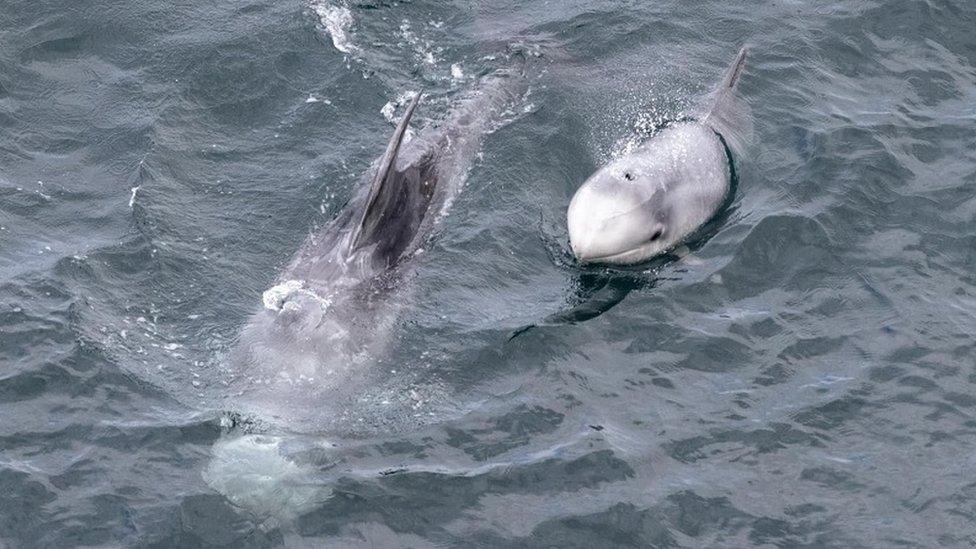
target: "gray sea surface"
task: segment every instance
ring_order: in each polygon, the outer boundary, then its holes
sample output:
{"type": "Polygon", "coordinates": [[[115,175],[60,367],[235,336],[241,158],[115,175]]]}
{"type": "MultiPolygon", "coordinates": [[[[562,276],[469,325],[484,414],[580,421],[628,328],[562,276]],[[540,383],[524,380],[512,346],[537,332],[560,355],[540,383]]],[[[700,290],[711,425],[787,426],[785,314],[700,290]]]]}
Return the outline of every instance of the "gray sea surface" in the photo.
{"type": "Polygon", "coordinates": [[[227,0],[222,2],[3,0],[0,4],[0,547],[974,547],[976,536],[976,9],[972,0],[769,2],[227,0]],[[387,142],[411,92],[426,92],[412,127],[437,124],[482,77],[517,63],[528,84],[485,139],[459,193],[412,264],[385,353],[355,364],[355,375],[330,379],[327,389],[274,392],[238,371],[228,357],[243,327],[305,239],[342,210],[387,142]],[[679,253],[628,270],[580,266],[569,255],[564,212],[576,187],[598,167],[677,119],[691,118],[743,43],[752,48],[739,90],[753,128],[749,144],[736,159],[735,193],[727,209],[679,253]]]}

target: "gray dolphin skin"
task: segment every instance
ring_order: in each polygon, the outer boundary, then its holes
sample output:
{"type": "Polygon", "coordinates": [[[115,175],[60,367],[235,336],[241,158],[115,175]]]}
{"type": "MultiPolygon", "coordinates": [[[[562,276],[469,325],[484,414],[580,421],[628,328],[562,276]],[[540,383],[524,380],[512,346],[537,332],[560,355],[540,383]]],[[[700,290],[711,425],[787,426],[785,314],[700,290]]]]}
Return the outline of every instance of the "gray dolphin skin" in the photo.
{"type": "Polygon", "coordinates": [[[484,136],[508,121],[511,104],[528,88],[523,72],[513,69],[487,74],[469,91],[463,93],[440,123],[428,125],[410,140],[408,126],[422,100],[419,93],[412,99],[383,153],[364,174],[361,186],[340,213],[319,232],[310,235],[270,289],[263,293],[263,305],[249,319],[226,361],[226,406],[244,425],[215,443],[203,477],[212,488],[262,519],[292,521],[331,495],[331,477],[340,463],[360,463],[362,450],[348,439],[340,448],[330,438],[381,425],[385,429],[398,419],[414,421],[413,397],[387,405],[386,393],[376,401],[376,379],[389,377],[389,371],[378,367],[388,356],[394,330],[410,294],[416,257],[459,191],[478,154],[484,136]],[[366,401],[384,409],[375,423],[366,401]],[[393,418],[384,414],[398,409],[393,418]]]}
{"type": "Polygon", "coordinates": [[[495,72],[481,78],[478,86],[464,96],[440,124],[429,126],[407,141],[408,126],[421,99],[419,92],[409,104],[385,150],[364,177],[364,185],[339,215],[318,233],[311,235],[263,298],[263,304],[242,331],[231,357],[245,387],[261,386],[265,397],[276,392],[269,385],[293,385],[303,383],[319,387],[341,383],[343,374],[380,355],[396,318],[398,303],[393,294],[399,292],[410,259],[419,252],[438,218],[445,212],[476,157],[483,138],[501,118],[507,105],[518,95],[524,76],[514,69],[495,72]]]}
{"type": "Polygon", "coordinates": [[[738,139],[735,126],[738,105],[734,98],[736,87],[744,67],[747,49],[742,48],[715,93],[707,114],[699,121],[678,122],[665,128],[632,152],[609,163],[586,180],[573,197],[567,212],[567,223],[572,252],[582,263],[633,264],[647,260],[674,247],[714,216],[724,203],[729,192],[732,169],[728,145],[734,150],[738,139]]]}

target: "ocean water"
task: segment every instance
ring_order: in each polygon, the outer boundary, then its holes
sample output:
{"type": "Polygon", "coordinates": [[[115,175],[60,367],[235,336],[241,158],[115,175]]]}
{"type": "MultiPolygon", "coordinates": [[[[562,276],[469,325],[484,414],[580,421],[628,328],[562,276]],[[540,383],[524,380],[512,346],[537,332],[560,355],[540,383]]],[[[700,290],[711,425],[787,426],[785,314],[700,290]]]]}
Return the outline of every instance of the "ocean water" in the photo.
{"type": "Polygon", "coordinates": [[[807,2],[547,1],[409,2],[320,0],[193,2],[5,0],[0,15],[0,547],[973,547],[976,533],[976,13],[971,0],[807,2]],[[244,380],[227,358],[242,328],[303,241],[339,213],[387,142],[409,96],[425,91],[413,128],[437,123],[465,94],[477,93],[481,76],[523,62],[528,86],[484,140],[456,196],[413,266],[384,355],[367,358],[323,392],[270,393],[259,380],[244,380]],[[602,163],[634,146],[664,124],[691,116],[743,42],[752,48],[739,90],[753,135],[736,162],[736,190],[730,206],[684,252],[632,269],[580,268],[567,253],[564,210],[577,186],[602,163]],[[247,404],[263,398],[276,412],[264,415],[247,404]]]}

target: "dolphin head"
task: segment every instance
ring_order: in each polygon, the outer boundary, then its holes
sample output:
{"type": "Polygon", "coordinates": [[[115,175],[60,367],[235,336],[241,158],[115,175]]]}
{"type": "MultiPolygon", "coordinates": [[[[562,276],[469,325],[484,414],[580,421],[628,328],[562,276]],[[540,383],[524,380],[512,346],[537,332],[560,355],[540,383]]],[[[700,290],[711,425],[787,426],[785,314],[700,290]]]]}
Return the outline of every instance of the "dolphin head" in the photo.
{"type": "Polygon", "coordinates": [[[632,154],[616,160],[596,172],[578,189],[568,208],[567,223],[572,251],[582,263],[634,264],[648,259],[670,248],[679,236],[670,229],[671,212],[666,202],[666,175],[643,162],[639,155],[632,154]]]}

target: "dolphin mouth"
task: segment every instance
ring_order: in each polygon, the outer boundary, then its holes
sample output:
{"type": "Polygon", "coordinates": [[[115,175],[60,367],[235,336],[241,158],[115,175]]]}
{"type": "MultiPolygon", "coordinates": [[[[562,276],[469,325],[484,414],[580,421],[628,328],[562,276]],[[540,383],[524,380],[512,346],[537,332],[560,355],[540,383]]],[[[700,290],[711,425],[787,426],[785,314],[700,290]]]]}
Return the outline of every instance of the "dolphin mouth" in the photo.
{"type": "Polygon", "coordinates": [[[640,260],[632,260],[628,258],[640,255],[641,247],[636,247],[620,252],[615,253],[590,256],[583,256],[574,252],[577,258],[580,262],[585,264],[598,263],[625,264],[635,264],[641,262],[640,260]]]}
{"type": "Polygon", "coordinates": [[[630,238],[625,241],[615,242],[608,246],[608,242],[601,242],[603,239],[601,235],[603,228],[597,229],[590,228],[581,234],[575,234],[571,226],[569,235],[570,247],[575,257],[582,263],[638,263],[641,259],[641,252],[649,248],[648,243],[644,240],[630,238]]]}

